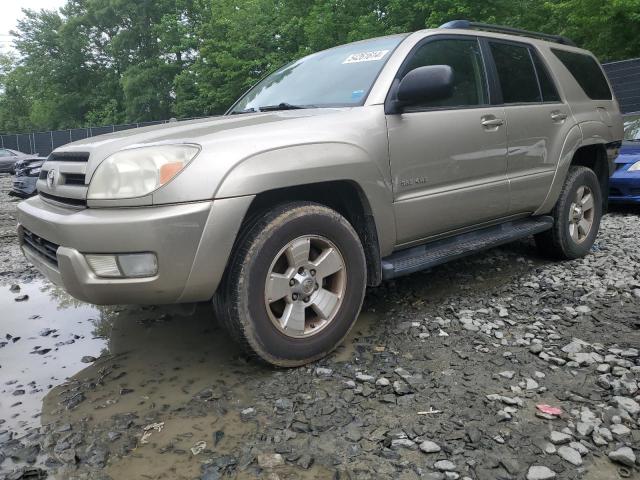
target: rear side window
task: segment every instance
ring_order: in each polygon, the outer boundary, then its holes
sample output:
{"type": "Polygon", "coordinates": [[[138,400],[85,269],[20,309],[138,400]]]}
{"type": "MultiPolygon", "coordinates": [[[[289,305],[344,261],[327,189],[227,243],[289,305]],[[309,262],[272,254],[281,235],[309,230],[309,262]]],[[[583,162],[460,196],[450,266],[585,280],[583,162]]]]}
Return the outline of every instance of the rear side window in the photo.
{"type": "Polygon", "coordinates": [[[498,77],[501,87],[504,104],[521,103],[536,103],[542,101],[535,69],[528,48],[523,46],[504,43],[490,42],[490,46],[497,70],[498,77]]]}
{"type": "Polygon", "coordinates": [[[545,102],[559,102],[560,98],[556,87],[549,73],[548,69],[540,57],[535,51],[531,51],[541,89],[543,100],[545,102]]]}
{"type": "Polygon", "coordinates": [[[612,95],[605,77],[600,67],[594,58],[588,55],[557,49],[552,49],[553,52],[570,72],[589,98],[593,100],[612,100],[612,95]]]}

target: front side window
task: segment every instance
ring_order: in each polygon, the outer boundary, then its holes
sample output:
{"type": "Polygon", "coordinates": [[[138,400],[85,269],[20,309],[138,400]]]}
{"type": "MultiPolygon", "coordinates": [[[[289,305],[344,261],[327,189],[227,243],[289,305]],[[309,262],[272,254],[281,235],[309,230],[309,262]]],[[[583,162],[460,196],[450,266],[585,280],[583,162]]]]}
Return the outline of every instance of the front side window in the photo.
{"type": "Polygon", "coordinates": [[[395,49],[406,35],[394,35],[340,46],[313,54],[293,62],[279,69],[258,83],[239,100],[229,113],[240,113],[258,111],[265,107],[275,108],[283,104],[300,107],[329,107],[362,105],[366,98],[378,75],[395,49]]]}
{"type": "Polygon", "coordinates": [[[497,70],[498,77],[502,91],[503,101],[506,104],[523,103],[533,103],[542,102],[535,70],[528,47],[504,43],[494,42],[490,42],[490,47],[497,70]]]}
{"type": "Polygon", "coordinates": [[[568,70],[590,99],[595,100],[612,100],[612,94],[606,79],[600,67],[595,59],[589,55],[557,49],[552,49],[553,52],[568,70]]]}
{"type": "Polygon", "coordinates": [[[404,67],[400,77],[419,67],[438,65],[449,65],[453,71],[453,94],[449,98],[419,105],[416,107],[423,108],[471,107],[488,104],[488,92],[484,65],[479,45],[476,39],[444,39],[429,42],[418,48],[409,60],[408,64],[404,67]]]}

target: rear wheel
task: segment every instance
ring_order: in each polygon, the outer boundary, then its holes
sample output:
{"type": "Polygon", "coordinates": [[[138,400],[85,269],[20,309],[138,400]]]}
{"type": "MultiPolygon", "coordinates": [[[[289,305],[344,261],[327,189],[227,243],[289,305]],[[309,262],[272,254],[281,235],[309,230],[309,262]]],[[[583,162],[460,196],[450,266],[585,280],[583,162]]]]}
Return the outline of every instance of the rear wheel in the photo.
{"type": "Polygon", "coordinates": [[[579,258],[587,254],[595,241],[601,220],[602,214],[602,195],[598,178],[591,169],[579,166],[573,166],[570,170],[558,200],[552,214],[554,218],[553,228],[535,236],[536,243],[542,252],[551,257],[562,259],[572,259],[579,258]]]}
{"type": "Polygon", "coordinates": [[[326,355],[342,341],[355,322],[363,301],[366,282],[366,267],[363,249],[357,234],[345,218],[327,207],[307,202],[298,202],[281,205],[258,217],[243,230],[223,282],[213,300],[217,315],[231,333],[243,346],[266,362],[281,366],[295,366],[304,364],[326,355]]]}

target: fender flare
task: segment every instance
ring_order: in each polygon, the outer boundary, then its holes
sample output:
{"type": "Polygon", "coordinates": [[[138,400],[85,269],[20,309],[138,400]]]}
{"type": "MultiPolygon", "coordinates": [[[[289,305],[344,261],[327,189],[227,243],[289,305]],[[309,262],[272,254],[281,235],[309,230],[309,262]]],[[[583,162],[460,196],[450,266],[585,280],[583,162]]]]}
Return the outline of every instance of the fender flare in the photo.
{"type": "MultiPolygon", "coordinates": [[[[375,222],[380,251],[383,256],[390,253],[393,249],[396,241],[395,218],[393,210],[393,198],[389,173],[385,174],[381,168],[379,162],[372,160],[368,152],[356,145],[347,143],[328,142],[292,145],[261,152],[246,158],[227,173],[220,183],[213,198],[226,198],[247,195],[257,195],[267,191],[317,183],[336,181],[348,181],[357,185],[365,195],[375,222]]],[[[388,164],[388,158],[383,160],[388,164]]]]}
{"type": "Polygon", "coordinates": [[[601,145],[605,146],[609,141],[610,129],[602,122],[589,121],[574,125],[568,133],[563,144],[562,151],[558,161],[552,183],[548,193],[543,203],[534,213],[534,215],[541,215],[549,213],[556,204],[569,169],[576,153],[581,147],[593,145],[601,145]]]}

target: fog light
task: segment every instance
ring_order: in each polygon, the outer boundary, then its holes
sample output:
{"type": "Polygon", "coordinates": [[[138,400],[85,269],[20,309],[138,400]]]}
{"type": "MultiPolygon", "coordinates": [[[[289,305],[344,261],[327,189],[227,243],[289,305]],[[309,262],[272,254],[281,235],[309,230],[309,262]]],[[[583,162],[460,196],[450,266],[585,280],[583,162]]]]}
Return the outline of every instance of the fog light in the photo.
{"type": "Polygon", "coordinates": [[[127,277],[147,277],[157,275],[158,267],[156,255],[152,253],[140,253],[138,254],[134,254],[118,255],[118,262],[122,273],[127,277]]]}
{"type": "Polygon", "coordinates": [[[91,268],[97,276],[109,278],[120,278],[127,277],[132,278],[156,276],[158,269],[158,265],[156,255],[152,253],[137,253],[135,254],[105,255],[99,254],[87,254],[85,257],[91,268]]]}
{"type": "Polygon", "coordinates": [[[121,277],[122,275],[117,263],[116,257],[112,255],[84,255],[95,274],[101,277],[121,277]]]}

